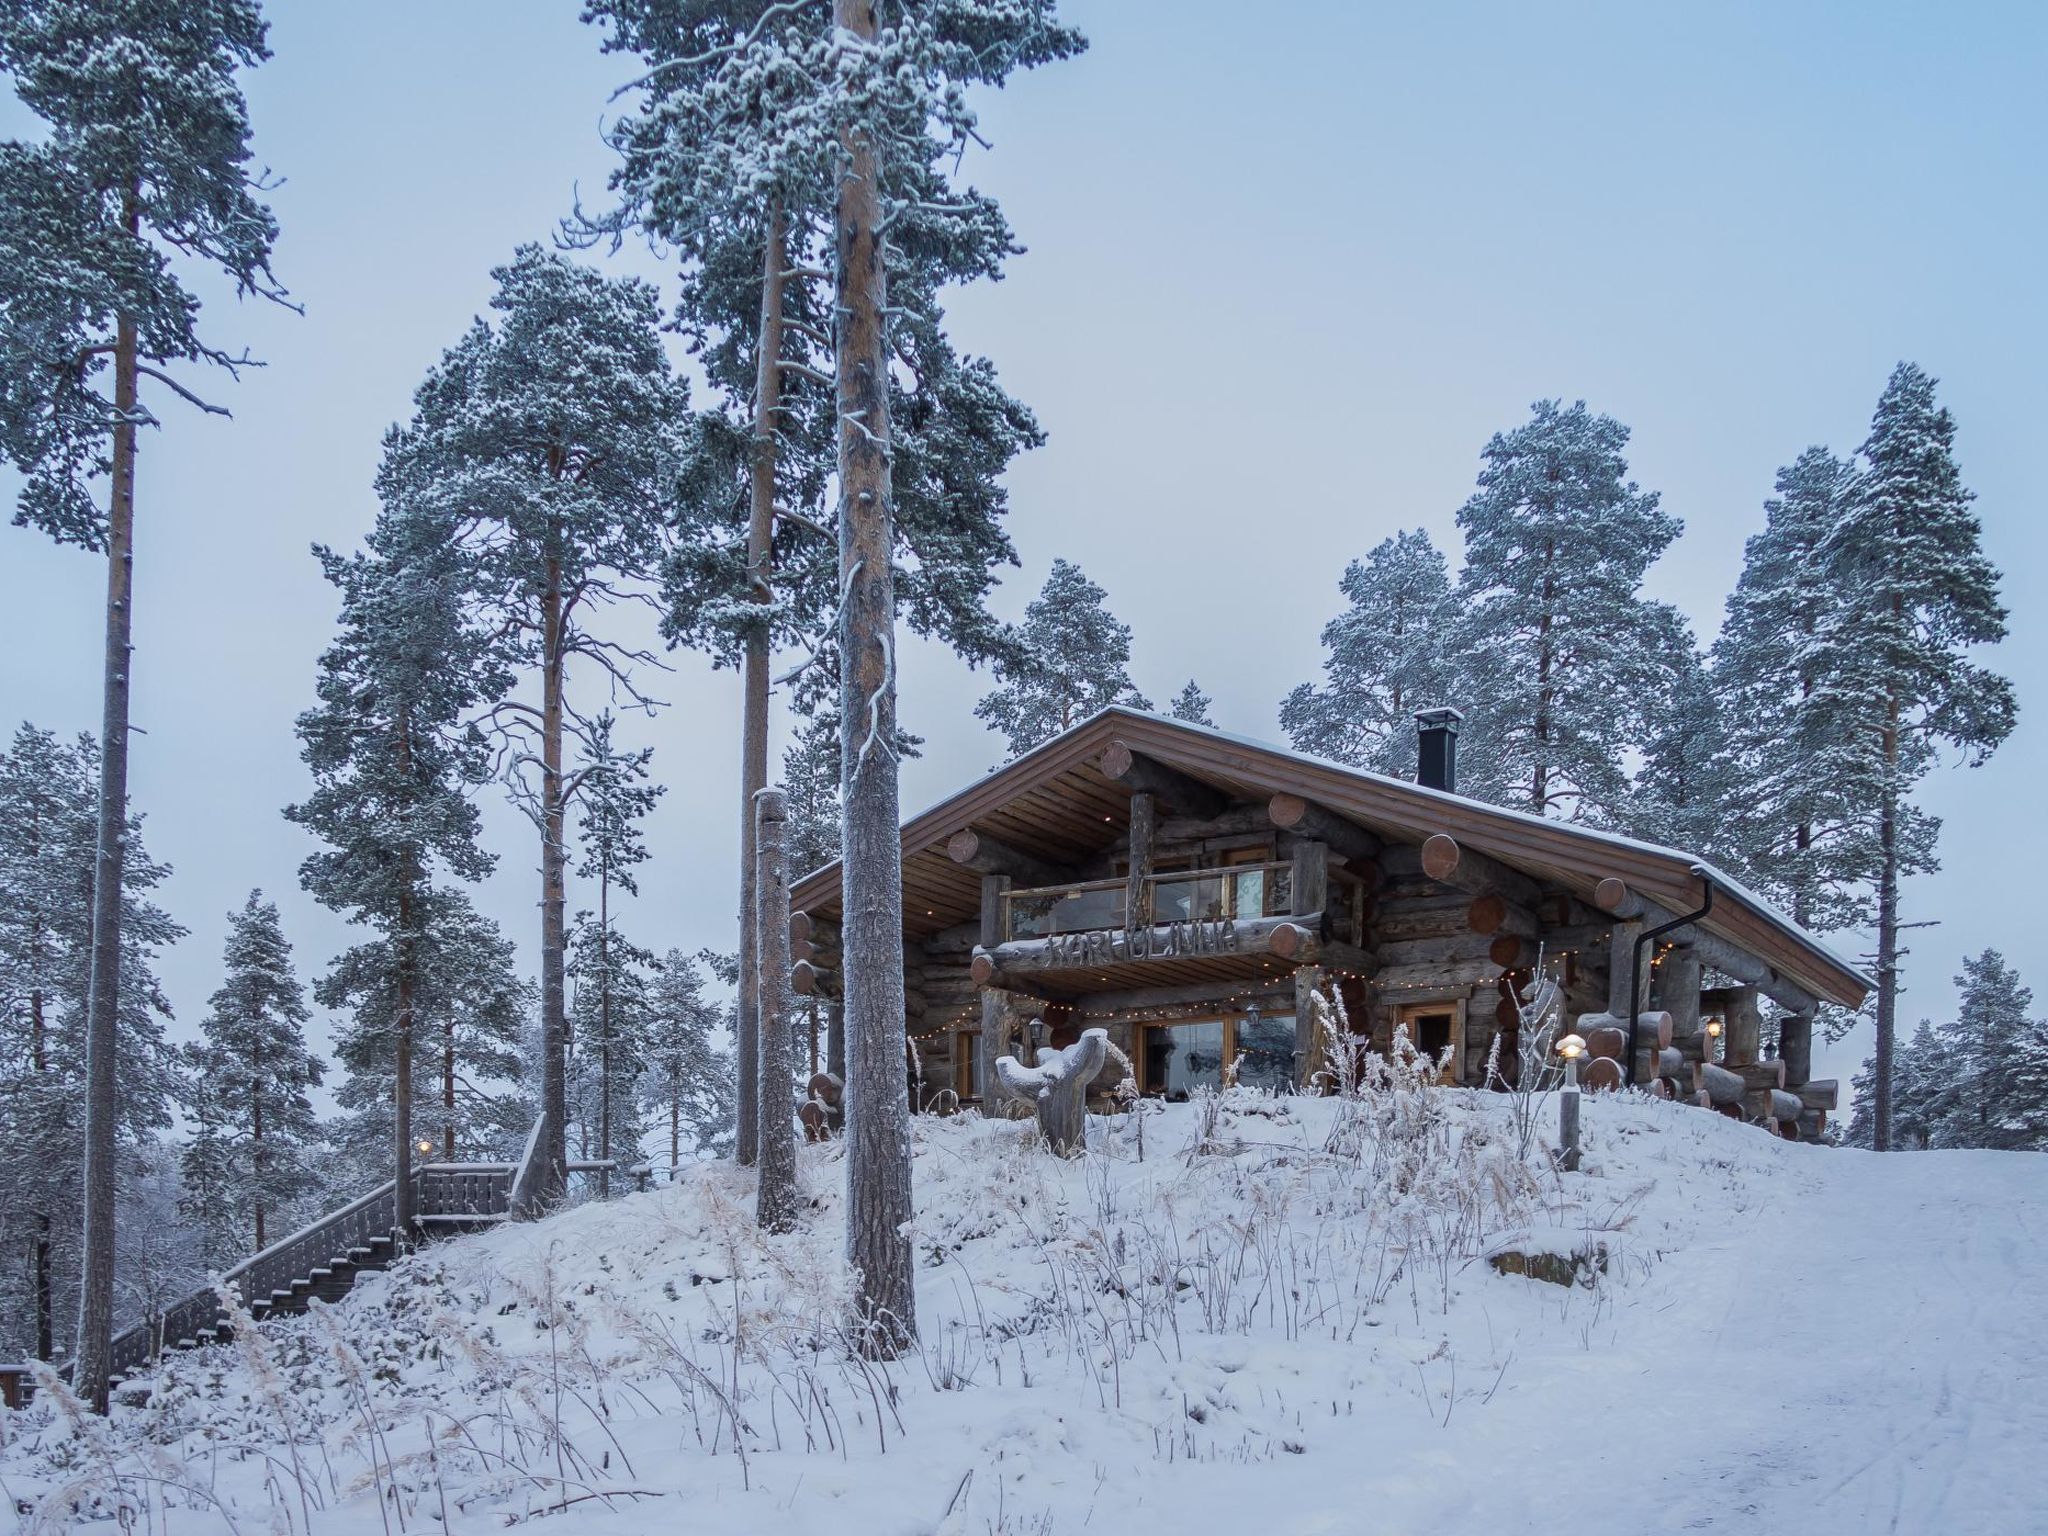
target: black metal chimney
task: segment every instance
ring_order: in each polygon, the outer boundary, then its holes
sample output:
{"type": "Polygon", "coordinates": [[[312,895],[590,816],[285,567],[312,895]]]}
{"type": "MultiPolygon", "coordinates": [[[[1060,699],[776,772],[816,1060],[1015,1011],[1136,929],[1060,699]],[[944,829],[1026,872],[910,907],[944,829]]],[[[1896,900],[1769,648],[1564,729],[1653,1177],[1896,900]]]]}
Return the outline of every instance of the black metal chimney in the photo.
{"type": "Polygon", "coordinates": [[[1440,707],[1420,710],[1416,713],[1419,743],[1417,782],[1420,786],[1456,793],[1456,739],[1464,714],[1456,708],[1440,707]]]}

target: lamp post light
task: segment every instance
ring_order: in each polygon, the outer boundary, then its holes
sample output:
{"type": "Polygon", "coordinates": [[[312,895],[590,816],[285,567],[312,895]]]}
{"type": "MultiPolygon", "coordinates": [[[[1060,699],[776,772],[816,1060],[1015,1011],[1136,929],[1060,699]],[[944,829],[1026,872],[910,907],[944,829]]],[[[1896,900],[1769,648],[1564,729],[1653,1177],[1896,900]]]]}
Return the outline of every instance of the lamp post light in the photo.
{"type": "Polygon", "coordinates": [[[1580,1093],[1577,1062],[1586,1049],[1586,1041],[1578,1034],[1572,1032],[1557,1042],[1555,1049],[1565,1062],[1566,1080],[1559,1101],[1560,1125],[1559,1162],[1563,1171],[1577,1171],[1580,1165],[1580,1093]]]}
{"type": "Polygon", "coordinates": [[[1714,1060],[1715,1045],[1724,1030],[1721,1018],[1713,1017],[1708,1019],[1705,1025],[1705,1032],[1708,1038],[1703,1051],[1704,1059],[1710,1063],[1714,1060]]]}

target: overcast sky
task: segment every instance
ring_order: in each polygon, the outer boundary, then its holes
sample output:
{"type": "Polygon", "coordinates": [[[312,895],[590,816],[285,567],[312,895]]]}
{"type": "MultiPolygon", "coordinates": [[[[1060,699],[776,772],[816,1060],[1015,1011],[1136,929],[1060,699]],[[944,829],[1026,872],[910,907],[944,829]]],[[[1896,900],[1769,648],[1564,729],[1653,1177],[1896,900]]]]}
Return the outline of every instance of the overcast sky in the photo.
{"type": "MultiPolygon", "coordinates": [[[[1225,728],[1276,741],[1279,697],[1315,672],[1342,565],[1400,527],[1424,525],[1449,552],[1483,443],[1543,397],[1581,398],[1632,427],[1631,469],[1687,527],[1649,582],[1710,638],[1776,469],[1812,442],[1853,450],[1892,364],[1909,357],[1937,374],[2014,620],[1991,660],[2018,682],[2021,727],[1988,768],[1937,770],[1923,797],[1946,821],[1943,873],[1909,885],[1910,949],[1905,1020],[1949,1008],[1961,955],[1996,944],[2048,995],[2030,896],[2048,850],[2038,788],[2044,473],[2043,151],[2048,149],[2048,8],[2023,5],[1389,5],[1346,0],[1068,0],[1092,50],[983,103],[992,152],[971,163],[1029,246],[1005,282],[955,298],[959,344],[990,355],[1051,436],[1012,473],[1012,531],[1023,556],[998,605],[1014,617],[1058,555],[1080,562],[1137,632],[1135,676],[1156,701],[1198,677],[1225,728]]],[[[277,812],[308,788],[292,731],[335,614],[307,545],[352,545],[370,525],[377,445],[428,366],[487,302],[490,268],[601,188],[610,162],[597,130],[627,65],[602,57],[573,0],[282,0],[269,6],[275,59],[247,79],[259,155],[280,173],[278,272],[307,307],[304,318],[207,296],[211,339],[269,360],[240,385],[211,381],[232,422],[167,405],[139,460],[133,796],[152,852],[176,868],[162,898],[192,933],[162,964],[182,1034],[195,1027],[217,978],[226,912],[257,885],[277,897],[309,978],[351,935],[296,887],[309,840],[277,812]]],[[[650,829],[655,857],[627,932],[651,947],[732,945],[737,682],[686,656],[653,687],[672,707],[639,731],[670,791],[650,829]]],[[[98,727],[103,563],[22,529],[0,529],[9,606],[0,711],[68,732],[98,727]]],[[[947,795],[1002,755],[970,713],[987,680],[926,649],[902,666],[902,718],[929,746],[905,771],[906,810],[947,795]]],[[[531,831],[493,801],[487,831],[502,860],[482,902],[534,955],[536,856],[531,831]]],[[[1847,1078],[1868,1044],[1856,1037],[1816,1064],[1847,1078]]],[[[615,263],[670,284],[660,263],[636,251],[615,263]]]]}

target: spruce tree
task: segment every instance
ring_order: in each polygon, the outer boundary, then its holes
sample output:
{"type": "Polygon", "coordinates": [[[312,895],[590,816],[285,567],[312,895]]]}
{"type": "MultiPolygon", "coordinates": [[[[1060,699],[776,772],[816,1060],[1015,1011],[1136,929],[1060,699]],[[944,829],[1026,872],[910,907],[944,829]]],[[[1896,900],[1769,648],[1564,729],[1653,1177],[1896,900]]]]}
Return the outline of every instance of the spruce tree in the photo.
{"type": "Polygon", "coordinates": [[[566,755],[571,742],[590,742],[590,718],[569,694],[570,663],[579,662],[583,679],[644,710],[654,707],[633,678],[644,657],[601,634],[596,618],[607,607],[636,600],[658,568],[688,394],[661,346],[655,292],[638,280],[613,280],[534,245],[494,272],[493,321],[477,320],[416,391],[414,417],[388,438],[378,486],[385,502],[417,505],[448,525],[463,551],[464,600],[478,624],[502,636],[524,688],[499,687],[486,714],[499,768],[515,804],[536,828],[540,857],[541,1098],[546,1168],[537,1197],[546,1203],[561,1198],[566,1179],[567,883],[574,790],[566,755]]]}
{"type": "Polygon", "coordinates": [[[1019,756],[1113,704],[1148,710],[1151,704],[1138,692],[1127,671],[1133,631],[1108,612],[1106,592],[1070,561],[1055,559],[1041,593],[1029,604],[1017,632],[1011,658],[997,663],[998,685],[976,705],[975,716],[1007,735],[1012,757],[1019,756]]]}
{"type": "Polygon", "coordinates": [[[1660,664],[1669,619],[1664,608],[1638,595],[1645,572],[1679,534],[1681,524],[1627,478],[1627,427],[1586,407],[1537,401],[1530,422],[1489,440],[1476,492],[1457,513],[1467,544],[1456,597],[1459,619],[1453,643],[1464,673],[1460,704],[1467,711],[1460,757],[1461,790],[1541,815],[1616,826],[1627,817],[1626,749],[1642,746],[1652,726],[1649,705],[1664,685],[1660,664]]]}
{"type": "Polygon", "coordinates": [[[1863,925],[1871,919],[1869,892],[1877,874],[1874,841],[1863,834],[1857,787],[1866,771],[1834,750],[1836,739],[1854,728],[1845,711],[1849,696],[1833,685],[1818,640],[1837,607],[1853,596],[1834,582],[1822,547],[1856,491],[1855,466],[1813,446],[1777,473],[1774,496],[1765,502],[1766,527],[1746,543],[1743,569],[1714,648],[1713,675],[1725,736],[1725,757],[1742,792],[1731,800],[1722,851],[1747,881],[1779,903],[1800,925],[1827,932],[1863,925]]]}
{"type": "Polygon", "coordinates": [[[648,990],[645,1053],[639,1088],[642,1104],[666,1123],[670,1168],[678,1167],[685,1149],[717,1155],[729,1154],[734,1136],[734,1088],[731,1059],[717,1044],[715,1036],[721,1024],[720,1009],[704,996],[705,981],[697,959],[673,948],[662,959],[648,990]]]}
{"type": "Polygon", "coordinates": [[[317,1185],[312,1160],[318,1125],[307,1090],[321,1081],[325,1065],[308,1050],[303,1027],[310,1017],[276,907],[255,890],[241,910],[232,914],[223,956],[224,978],[201,1025],[202,1039],[190,1052],[191,1066],[201,1080],[208,1105],[202,1120],[204,1146],[184,1170],[187,1181],[212,1180],[236,1215],[245,1253],[261,1250],[279,1230],[289,1230],[296,1206],[317,1185]]]}
{"type": "Polygon", "coordinates": [[[1170,704],[1169,711],[1172,718],[1189,723],[1214,728],[1216,723],[1208,713],[1215,700],[1200,689],[1196,681],[1191,678],[1170,704]]]}
{"type": "Polygon", "coordinates": [[[1656,673],[1660,686],[1644,703],[1649,728],[1629,795],[1627,828],[1637,836],[1719,861],[1730,851],[1729,824],[1743,798],[1744,783],[1727,748],[1728,723],[1714,679],[1683,618],[1672,608],[1655,609],[1660,628],[1656,673]]]}
{"type": "MultiPolygon", "coordinates": [[[[65,744],[52,733],[23,724],[0,756],[0,1146],[16,1149],[0,1166],[0,1327],[0,1349],[50,1360],[57,1351],[59,1320],[79,1304],[88,1085],[86,1037],[93,950],[99,754],[90,736],[65,744]]],[[[171,1100],[181,1085],[160,1024],[170,1013],[152,973],[154,954],[184,932],[146,897],[169,871],[148,856],[139,818],[131,816],[123,835],[122,963],[116,1091],[117,1150],[123,1154],[169,1124],[171,1100]]]]}
{"type": "Polygon", "coordinates": [[[121,1110],[115,1101],[123,945],[121,927],[133,647],[135,472],[139,427],[157,424],[142,387],[164,390],[203,410],[225,415],[170,372],[182,364],[214,364],[233,374],[247,361],[200,339],[198,301],[180,279],[180,268],[226,277],[238,294],[284,300],[269,265],[276,228],[250,160],[249,126],[236,72],[267,59],[264,22],[254,0],[17,0],[0,8],[0,69],[11,75],[16,95],[50,130],[43,142],[0,144],[0,270],[8,274],[0,328],[0,445],[24,478],[15,520],[107,557],[99,812],[98,892],[87,1026],[89,1091],[84,1109],[85,1204],[76,1388],[103,1412],[113,1311],[115,1170],[121,1110]],[[104,512],[95,482],[108,479],[104,512]]]}
{"type": "Polygon", "coordinates": [[[1823,744],[1816,770],[1854,795],[1859,835],[1871,844],[1877,941],[1872,1125],[1876,1149],[1890,1144],[1892,1061],[1899,980],[1902,878],[1935,868],[1939,820],[1911,802],[1911,791],[1945,746],[1980,764],[2012,730],[2017,708],[2009,682],[1969,659],[1970,649],[2004,638],[2006,614],[1997,597],[1998,574],[1981,548],[1981,531],[1953,454],[1954,420],[1935,400],[1935,381],[1915,365],[1901,362],[1888,380],[1861,452],[1865,470],[1821,544],[1830,582],[1840,596],[1813,640],[1814,661],[1833,697],[1838,730],[1823,744]]]}
{"type": "Polygon", "coordinates": [[[1418,757],[1416,710],[1458,702],[1446,649],[1450,586],[1447,563],[1423,529],[1400,532],[1378,544],[1363,560],[1348,563],[1339,586],[1350,607],[1325,626],[1320,637],[1326,650],[1323,687],[1302,683],[1280,705],[1280,723],[1296,749],[1405,779],[1414,775],[1418,757]]]}
{"type": "MultiPolygon", "coordinates": [[[[412,1051],[434,874],[444,868],[460,879],[482,879],[493,862],[476,844],[478,817],[468,791],[489,775],[485,742],[464,720],[481,695],[502,685],[491,633],[468,623],[461,603],[470,575],[450,521],[393,498],[381,510],[363,553],[345,558],[317,545],[314,552],[341,597],[340,634],[319,660],[316,707],[300,716],[296,727],[315,788],[284,814],[328,844],[301,864],[301,884],[322,903],[376,930],[377,941],[343,958],[374,969],[375,981],[350,984],[370,998],[393,1045],[390,1172],[397,1182],[400,1240],[411,1233],[412,1051]]],[[[323,1005],[333,1007],[331,974],[319,991],[323,1005]]]]}
{"type": "MultiPolygon", "coordinates": [[[[1928,1104],[1907,1106],[1903,1092],[1898,1096],[1901,1123],[1917,1114],[1929,1121],[1934,1146],[2010,1150],[2042,1148],[2048,1126],[2048,1103],[2035,1098],[2034,1065],[2040,1046],[2042,1023],[2030,1017],[2032,994],[1995,948],[1964,960],[1962,974],[1956,977],[1958,1016],[1935,1027],[1940,1090],[1928,1104]]],[[[1895,1074],[1902,1088],[1912,1074],[1895,1074]]]]}

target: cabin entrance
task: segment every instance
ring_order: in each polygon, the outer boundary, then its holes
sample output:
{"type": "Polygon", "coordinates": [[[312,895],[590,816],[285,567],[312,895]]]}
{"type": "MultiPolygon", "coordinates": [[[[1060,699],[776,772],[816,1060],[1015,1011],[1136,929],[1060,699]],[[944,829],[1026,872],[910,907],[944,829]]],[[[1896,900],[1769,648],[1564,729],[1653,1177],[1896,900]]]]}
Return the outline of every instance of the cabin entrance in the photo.
{"type": "Polygon", "coordinates": [[[1277,1092],[1291,1091],[1294,1081],[1295,1015],[1254,1011],[1220,1017],[1140,1024],[1139,1030],[1140,1088],[1145,1094],[1183,1102],[1197,1087],[1221,1088],[1227,1063],[1234,1064],[1237,1084],[1277,1092]]]}
{"type": "Polygon", "coordinates": [[[1449,1064],[1441,1074],[1440,1081],[1453,1085],[1462,1079],[1464,1002],[1430,1002],[1405,1005],[1396,1010],[1395,1028],[1404,1029],[1418,1054],[1433,1064],[1443,1058],[1446,1049],[1452,1047],[1449,1064]]]}

